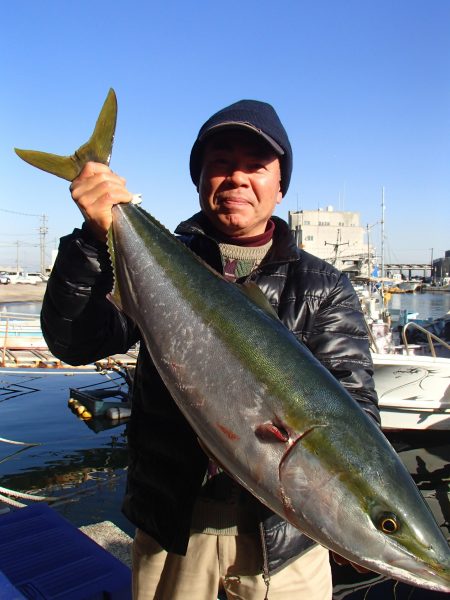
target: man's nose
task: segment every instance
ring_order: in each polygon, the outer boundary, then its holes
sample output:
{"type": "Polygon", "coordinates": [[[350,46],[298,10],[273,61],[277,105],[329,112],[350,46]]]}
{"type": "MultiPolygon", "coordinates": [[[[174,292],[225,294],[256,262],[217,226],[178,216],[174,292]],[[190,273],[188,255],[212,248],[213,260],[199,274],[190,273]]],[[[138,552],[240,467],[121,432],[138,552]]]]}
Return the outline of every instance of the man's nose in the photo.
{"type": "Polygon", "coordinates": [[[242,166],[238,165],[235,165],[230,168],[227,178],[236,185],[240,186],[244,185],[248,183],[248,174],[242,166]]]}

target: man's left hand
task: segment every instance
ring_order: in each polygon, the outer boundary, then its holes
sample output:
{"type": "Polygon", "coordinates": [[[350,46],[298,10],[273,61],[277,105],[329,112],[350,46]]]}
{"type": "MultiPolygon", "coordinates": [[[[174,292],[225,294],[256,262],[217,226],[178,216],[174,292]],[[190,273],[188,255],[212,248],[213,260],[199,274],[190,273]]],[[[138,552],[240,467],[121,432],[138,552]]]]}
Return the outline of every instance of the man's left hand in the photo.
{"type": "Polygon", "coordinates": [[[349,565],[353,567],[357,572],[362,573],[368,573],[372,572],[368,569],[350,561],[347,559],[331,551],[331,554],[335,562],[340,566],[344,566],[349,565]]]}

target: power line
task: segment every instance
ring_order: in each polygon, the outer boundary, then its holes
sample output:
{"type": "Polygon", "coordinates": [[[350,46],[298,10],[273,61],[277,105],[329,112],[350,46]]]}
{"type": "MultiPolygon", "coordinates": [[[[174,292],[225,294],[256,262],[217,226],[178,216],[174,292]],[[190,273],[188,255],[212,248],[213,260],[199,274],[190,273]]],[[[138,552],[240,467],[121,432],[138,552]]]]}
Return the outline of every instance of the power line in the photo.
{"type": "MultiPolygon", "coordinates": [[[[46,236],[48,232],[47,222],[48,218],[46,214],[36,214],[28,213],[6,209],[0,208],[0,211],[23,216],[37,217],[42,221],[39,228],[40,246],[40,256],[41,272],[45,274],[45,256],[46,236]]],[[[17,240],[17,251],[18,253],[19,242],[17,240]]]]}
{"type": "Polygon", "coordinates": [[[10,244],[0,242],[0,247],[2,248],[6,248],[15,247],[19,244],[20,246],[33,247],[37,247],[41,245],[37,243],[24,242],[18,240],[14,243],[10,243],[10,244]]]}
{"type": "Polygon", "coordinates": [[[9,213],[14,214],[25,216],[37,217],[41,217],[43,215],[37,214],[35,214],[20,212],[7,209],[0,208],[0,211],[9,213]]]}
{"type": "Polygon", "coordinates": [[[36,233],[20,233],[22,234],[16,233],[8,233],[0,232],[0,236],[3,237],[11,237],[18,238],[16,237],[27,238],[25,237],[31,238],[36,236],[36,233]]]}

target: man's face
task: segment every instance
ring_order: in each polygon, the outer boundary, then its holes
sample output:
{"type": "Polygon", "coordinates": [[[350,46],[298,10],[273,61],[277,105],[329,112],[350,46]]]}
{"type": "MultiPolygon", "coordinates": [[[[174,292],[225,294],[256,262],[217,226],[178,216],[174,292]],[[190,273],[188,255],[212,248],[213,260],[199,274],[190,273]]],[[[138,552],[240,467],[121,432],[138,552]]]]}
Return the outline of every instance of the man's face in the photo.
{"type": "Polygon", "coordinates": [[[231,130],[213,135],[205,144],[202,167],[199,183],[199,196],[201,208],[212,224],[225,235],[236,237],[248,237],[263,233],[276,205],[281,202],[282,195],[280,187],[280,164],[277,156],[270,146],[253,133],[240,130],[231,130]]]}

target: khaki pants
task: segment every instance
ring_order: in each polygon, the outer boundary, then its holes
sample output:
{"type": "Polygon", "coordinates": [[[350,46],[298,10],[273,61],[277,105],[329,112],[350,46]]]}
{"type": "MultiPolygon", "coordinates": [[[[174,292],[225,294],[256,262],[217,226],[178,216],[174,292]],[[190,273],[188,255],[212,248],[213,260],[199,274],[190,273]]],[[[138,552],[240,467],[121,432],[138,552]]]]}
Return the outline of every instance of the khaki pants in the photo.
{"type": "MultiPolygon", "coordinates": [[[[138,529],[133,544],[133,600],[217,600],[219,586],[224,587],[228,600],[263,600],[266,593],[266,586],[260,572],[261,564],[261,543],[258,535],[220,536],[199,533],[191,534],[186,557],[166,552],[152,538],[138,529]]],[[[332,596],[332,582],[328,551],[322,547],[316,546],[270,578],[268,600],[330,600],[332,596]]]]}

